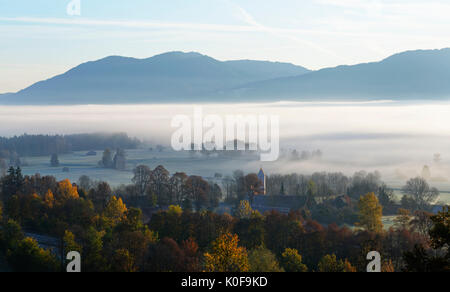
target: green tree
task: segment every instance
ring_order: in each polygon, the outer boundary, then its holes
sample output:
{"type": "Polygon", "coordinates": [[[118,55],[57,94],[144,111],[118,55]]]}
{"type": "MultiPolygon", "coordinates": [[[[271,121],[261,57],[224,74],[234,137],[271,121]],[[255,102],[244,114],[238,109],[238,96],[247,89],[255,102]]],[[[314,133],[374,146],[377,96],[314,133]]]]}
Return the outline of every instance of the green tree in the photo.
{"type": "Polygon", "coordinates": [[[59,268],[59,264],[57,259],[52,255],[50,251],[45,250],[39,247],[37,242],[30,238],[25,238],[18,243],[18,245],[9,250],[7,255],[7,259],[8,263],[14,271],[19,272],[56,272],[59,268]]]}
{"type": "Polygon", "coordinates": [[[306,207],[310,210],[314,207],[316,203],[315,198],[316,197],[318,193],[318,189],[316,183],[312,180],[311,179],[308,183],[307,190],[307,198],[306,207]]]}
{"type": "Polygon", "coordinates": [[[99,165],[105,168],[113,168],[114,164],[113,162],[112,153],[110,149],[105,149],[104,153],[103,151],[103,156],[101,162],[100,160],[99,165]]]}
{"type": "Polygon", "coordinates": [[[25,238],[24,234],[21,227],[17,222],[10,219],[5,225],[2,231],[3,235],[3,245],[5,249],[8,249],[18,245],[19,242],[25,238]]]}
{"type": "Polygon", "coordinates": [[[277,260],[275,255],[269,250],[263,247],[259,247],[250,251],[249,256],[250,272],[256,273],[281,272],[285,272],[280,266],[277,260]]]}
{"type": "Polygon", "coordinates": [[[125,170],[126,168],[126,155],[125,150],[119,148],[119,149],[116,150],[116,153],[113,160],[113,168],[117,170],[125,170]]]}
{"type": "Polygon", "coordinates": [[[285,271],[288,272],[307,272],[308,270],[307,266],[306,265],[302,263],[302,256],[298,253],[299,252],[295,249],[286,248],[282,255],[282,257],[281,264],[285,271]]]}
{"type": "Polygon", "coordinates": [[[51,167],[59,167],[60,165],[59,159],[57,154],[52,154],[50,162],[51,167]]]}
{"type": "Polygon", "coordinates": [[[378,199],[374,193],[370,193],[360,198],[358,203],[359,213],[359,221],[356,225],[364,228],[369,231],[377,232],[381,232],[383,230],[382,217],[383,216],[382,211],[382,207],[378,200],[378,199]]]}
{"type": "Polygon", "coordinates": [[[8,171],[7,175],[2,178],[1,181],[1,195],[3,202],[7,202],[9,198],[21,192],[24,184],[24,178],[22,174],[21,170],[19,167],[15,169],[12,166],[8,171]]]}
{"type": "Polygon", "coordinates": [[[81,255],[82,253],[82,249],[81,245],[77,243],[75,239],[75,235],[71,232],[67,230],[66,230],[63,238],[64,246],[64,251],[66,255],[69,252],[75,251],[80,253],[81,255]]]}
{"type": "Polygon", "coordinates": [[[88,272],[104,272],[107,268],[106,261],[102,253],[103,249],[103,232],[99,232],[93,227],[89,227],[86,233],[84,240],[82,258],[83,259],[82,264],[83,267],[82,270],[88,272]]]}

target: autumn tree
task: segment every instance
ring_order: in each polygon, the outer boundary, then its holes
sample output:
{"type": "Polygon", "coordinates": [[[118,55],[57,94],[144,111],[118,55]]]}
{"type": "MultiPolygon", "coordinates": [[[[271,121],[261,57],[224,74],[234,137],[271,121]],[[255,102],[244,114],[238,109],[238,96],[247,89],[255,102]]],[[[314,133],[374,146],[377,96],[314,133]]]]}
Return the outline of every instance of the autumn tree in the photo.
{"type": "Polygon", "coordinates": [[[197,243],[193,238],[189,238],[189,239],[182,242],[181,248],[184,254],[183,271],[186,272],[200,272],[201,270],[199,256],[199,247],[197,243]]]}
{"type": "Polygon", "coordinates": [[[116,225],[123,220],[126,214],[127,210],[126,206],[123,202],[121,198],[117,199],[114,195],[108,203],[106,207],[103,212],[104,216],[111,225],[114,226],[116,225]]]}
{"type": "Polygon", "coordinates": [[[384,261],[381,268],[381,272],[386,273],[394,273],[395,271],[395,270],[392,260],[387,260],[389,261],[384,261]]]}
{"type": "Polygon", "coordinates": [[[45,206],[49,209],[52,209],[55,205],[55,198],[53,192],[50,190],[48,190],[46,194],[44,196],[44,202],[45,206]]]}
{"type": "Polygon", "coordinates": [[[183,272],[184,253],[178,244],[173,239],[169,238],[163,238],[155,247],[150,257],[147,269],[152,272],[183,272]]]}
{"type": "Polygon", "coordinates": [[[356,268],[354,268],[348,260],[343,261],[337,259],[336,255],[332,254],[333,255],[327,255],[322,258],[318,264],[318,271],[320,272],[333,273],[352,272],[356,272],[356,268]]]}
{"type": "Polygon", "coordinates": [[[82,253],[82,246],[76,242],[75,237],[75,235],[70,231],[66,230],[63,238],[64,246],[64,250],[66,254],[69,252],[75,251],[80,253],[81,255],[82,253]]]}
{"type": "MultiPolygon", "coordinates": [[[[446,206],[437,215],[430,217],[434,224],[430,231],[430,235],[432,242],[433,248],[439,248],[450,247],[450,207],[446,206]]],[[[450,255],[450,251],[447,251],[447,254],[450,255]]]]}
{"type": "Polygon", "coordinates": [[[210,252],[204,254],[205,262],[205,268],[206,272],[248,272],[250,268],[248,259],[248,255],[246,249],[238,246],[239,240],[238,236],[227,233],[222,235],[213,242],[212,247],[210,252]]]}
{"type": "Polygon", "coordinates": [[[382,218],[383,214],[382,213],[382,207],[379,203],[378,199],[374,193],[369,193],[366,195],[361,197],[358,203],[359,215],[359,221],[356,225],[364,228],[369,231],[378,232],[383,230],[382,218]]]}
{"type": "Polygon", "coordinates": [[[302,257],[298,252],[298,250],[294,249],[286,248],[281,257],[281,264],[282,266],[286,272],[307,272],[308,270],[307,266],[306,265],[302,263],[302,257]]]}
{"type": "Polygon", "coordinates": [[[70,180],[66,179],[58,183],[57,193],[56,196],[57,200],[64,202],[65,201],[70,200],[79,199],[79,196],[78,191],[76,186],[73,186],[70,180]]]}
{"type": "Polygon", "coordinates": [[[240,201],[239,205],[236,210],[234,215],[235,215],[236,218],[243,219],[250,219],[254,213],[255,212],[252,208],[249,202],[250,201],[244,200],[242,201],[240,201]]]}

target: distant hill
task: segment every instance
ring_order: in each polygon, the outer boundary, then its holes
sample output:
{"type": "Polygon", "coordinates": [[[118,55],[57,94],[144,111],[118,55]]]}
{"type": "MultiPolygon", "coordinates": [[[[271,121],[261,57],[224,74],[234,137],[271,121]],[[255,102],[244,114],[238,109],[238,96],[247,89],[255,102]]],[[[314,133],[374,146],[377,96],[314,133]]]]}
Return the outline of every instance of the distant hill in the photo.
{"type": "Polygon", "coordinates": [[[169,103],[258,101],[303,100],[362,100],[385,99],[399,100],[428,99],[450,99],[450,49],[410,51],[394,55],[378,62],[310,71],[302,67],[290,64],[247,60],[222,62],[198,53],[171,52],[146,59],[138,59],[114,56],[80,65],[59,76],[35,84],[15,94],[0,95],[0,104],[113,104],[136,103],[169,103]]]}
{"type": "Polygon", "coordinates": [[[257,98],[261,100],[349,100],[390,99],[396,100],[407,99],[450,99],[450,48],[442,50],[410,51],[394,55],[380,62],[363,64],[352,66],[342,66],[320,70],[300,76],[276,79],[268,81],[254,83],[245,85],[226,93],[226,95],[240,98],[244,97],[251,100],[257,98]]]}
{"type": "Polygon", "coordinates": [[[309,72],[308,69],[290,64],[247,60],[222,62],[197,53],[191,53],[172,52],[145,59],[140,59],[112,56],[96,61],[82,64],[61,75],[37,83],[15,94],[0,96],[0,103],[7,104],[103,104],[126,103],[154,103],[175,102],[214,101],[215,92],[227,90],[252,82],[284,77],[301,75],[309,72]]]}

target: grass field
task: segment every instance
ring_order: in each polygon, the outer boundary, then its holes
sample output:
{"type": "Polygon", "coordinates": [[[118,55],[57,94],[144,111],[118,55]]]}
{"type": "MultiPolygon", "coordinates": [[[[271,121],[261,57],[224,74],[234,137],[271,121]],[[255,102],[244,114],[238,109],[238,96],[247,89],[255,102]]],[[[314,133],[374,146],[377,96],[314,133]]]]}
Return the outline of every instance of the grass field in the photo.
{"type": "MultiPolygon", "coordinates": [[[[86,175],[94,180],[105,181],[109,183],[113,186],[130,183],[133,176],[132,170],[138,165],[143,164],[147,165],[152,168],[162,165],[172,173],[179,172],[184,172],[190,175],[198,175],[209,179],[213,178],[215,173],[219,173],[224,176],[231,175],[234,170],[240,169],[247,173],[256,172],[263,166],[267,175],[278,173],[284,164],[284,162],[270,163],[261,163],[257,157],[246,156],[233,158],[194,156],[187,152],[162,151],[164,152],[152,151],[145,149],[138,149],[134,150],[127,150],[127,169],[123,171],[102,168],[97,165],[102,156],[102,151],[97,151],[97,156],[86,156],[86,152],[77,152],[59,156],[61,166],[54,168],[50,167],[50,157],[31,157],[25,158],[27,166],[23,167],[23,172],[28,175],[39,173],[42,175],[50,175],[54,176],[59,180],[68,178],[76,183],[81,175],[86,175]],[[65,167],[69,168],[69,172],[65,173],[61,170],[65,167]]],[[[450,193],[441,193],[437,203],[450,204],[450,193]]],[[[450,185],[442,184],[436,187],[442,190],[450,190],[450,185]]],[[[398,181],[392,183],[392,187],[399,188],[404,182],[398,181]]],[[[395,193],[397,199],[400,200],[402,194],[398,189],[395,193]]],[[[304,173],[300,167],[293,172],[304,173]]]]}
{"type": "Polygon", "coordinates": [[[86,175],[95,180],[107,181],[113,186],[130,183],[133,176],[132,172],[135,167],[142,164],[147,165],[152,168],[162,165],[172,173],[179,172],[184,172],[190,175],[198,175],[207,178],[213,178],[215,173],[220,173],[225,176],[231,174],[234,170],[241,169],[247,172],[258,172],[261,163],[254,157],[243,157],[231,159],[227,158],[222,158],[192,157],[190,153],[169,151],[159,152],[146,149],[139,149],[137,150],[127,150],[127,166],[126,170],[122,171],[100,168],[98,164],[102,157],[102,151],[97,151],[97,156],[86,156],[86,152],[77,152],[59,156],[60,167],[50,167],[50,157],[29,157],[25,158],[27,166],[23,167],[24,174],[31,175],[37,173],[54,176],[59,180],[68,178],[72,181],[77,181],[81,175],[86,175]],[[70,168],[68,173],[63,172],[64,167],[70,168]]]}

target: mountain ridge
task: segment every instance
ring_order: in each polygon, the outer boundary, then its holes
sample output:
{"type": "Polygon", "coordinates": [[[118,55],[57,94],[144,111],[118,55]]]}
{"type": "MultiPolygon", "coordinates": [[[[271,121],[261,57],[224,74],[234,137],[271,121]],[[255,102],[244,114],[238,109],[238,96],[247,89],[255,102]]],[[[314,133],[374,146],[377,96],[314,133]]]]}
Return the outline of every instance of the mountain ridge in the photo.
{"type": "Polygon", "coordinates": [[[109,104],[224,102],[292,101],[359,100],[391,99],[395,100],[414,99],[450,99],[450,48],[438,50],[419,50],[397,53],[378,62],[371,62],[354,65],[345,65],[313,71],[288,63],[247,60],[219,61],[211,57],[194,52],[185,53],[177,51],[160,54],[149,58],[142,59],[118,56],[111,56],[81,64],[60,75],[36,83],[16,93],[0,95],[0,104],[109,104]]]}
{"type": "Polygon", "coordinates": [[[249,82],[268,80],[273,78],[305,74],[311,71],[305,68],[287,63],[280,63],[248,60],[240,61],[220,61],[198,53],[170,52],[143,59],[118,56],[110,56],[94,61],[85,62],[60,75],[36,83],[14,94],[12,98],[7,97],[10,103],[27,104],[56,104],[117,103],[176,102],[194,100],[208,100],[208,96],[220,90],[231,89],[249,82]]]}
{"type": "Polygon", "coordinates": [[[421,50],[401,52],[377,62],[364,63],[355,65],[343,65],[332,68],[326,68],[308,73],[302,76],[282,78],[262,82],[256,82],[239,87],[234,90],[234,96],[238,95],[250,98],[257,96],[261,99],[271,99],[276,95],[279,99],[290,100],[319,100],[390,99],[400,100],[409,99],[435,99],[450,98],[450,85],[447,81],[450,76],[450,49],[442,49],[440,50],[421,50]]]}

